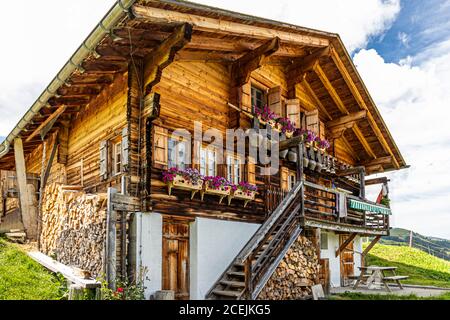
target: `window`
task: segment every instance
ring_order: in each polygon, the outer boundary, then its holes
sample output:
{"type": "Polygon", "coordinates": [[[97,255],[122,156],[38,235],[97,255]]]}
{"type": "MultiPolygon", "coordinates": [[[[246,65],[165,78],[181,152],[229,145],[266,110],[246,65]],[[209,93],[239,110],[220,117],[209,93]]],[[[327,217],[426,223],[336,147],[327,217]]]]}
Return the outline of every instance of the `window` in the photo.
{"type": "Polygon", "coordinates": [[[289,191],[293,189],[296,183],[296,173],[297,172],[289,170],[291,171],[289,171],[288,180],[288,185],[289,191]]]}
{"type": "Polygon", "coordinates": [[[227,158],[227,179],[231,182],[235,184],[238,184],[241,180],[242,176],[241,167],[242,163],[241,159],[235,156],[228,155],[227,158]]]}
{"type": "Polygon", "coordinates": [[[328,250],[328,233],[325,232],[321,232],[320,235],[320,240],[321,250],[328,250]]]}
{"type": "Polygon", "coordinates": [[[182,141],[176,140],[172,138],[169,138],[168,143],[168,166],[169,168],[176,167],[180,169],[185,169],[186,167],[187,159],[188,155],[186,151],[187,149],[186,145],[186,141],[182,141]]]}
{"type": "Polygon", "coordinates": [[[216,153],[215,149],[211,147],[207,148],[202,147],[200,150],[200,172],[202,175],[209,176],[216,176],[217,174],[216,153]]]}
{"type": "Polygon", "coordinates": [[[253,86],[251,88],[251,98],[252,108],[256,107],[255,106],[259,109],[262,109],[266,104],[266,95],[264,91],[260,89],[253,86]]]}
{"type": "Polygon", "coordinates": [[[113,145],[113,175],[117,175],[121,173],[122,171],[122,143],[120,142],[118,142],[113,145]]]}

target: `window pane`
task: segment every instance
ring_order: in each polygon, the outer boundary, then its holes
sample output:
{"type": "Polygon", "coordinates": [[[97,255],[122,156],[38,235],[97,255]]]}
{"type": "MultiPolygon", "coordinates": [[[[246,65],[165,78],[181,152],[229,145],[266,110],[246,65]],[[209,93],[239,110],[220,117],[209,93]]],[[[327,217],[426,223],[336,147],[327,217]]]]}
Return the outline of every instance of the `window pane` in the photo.
{"type": "Polygon", "coordinates": [[[320,237],[321,246],[321,250],[328,250],[328,234],[324,232],[321,232],[320,237]]]}
{"type": "Polygon", "coordinates": [[[185,168],[186,160],[185,144],[184,142],[180,142],[177,144],[178,152],[178,157],[177,162],[178,160],[178,166],[180,169],[184,169],[185,168]]]}
{"type": "Polygon", "coordinates": [[[168,164],[169,168],[176,167],[176,165],[175,142],[173,139],[169,139],[168,144],[168,164]]]}
{"type": "Polygon", "coordinates": [[[202,175],[206,175],[206,153],[204,149],[202,148],[200,152],[200,172],[202,175]]]}

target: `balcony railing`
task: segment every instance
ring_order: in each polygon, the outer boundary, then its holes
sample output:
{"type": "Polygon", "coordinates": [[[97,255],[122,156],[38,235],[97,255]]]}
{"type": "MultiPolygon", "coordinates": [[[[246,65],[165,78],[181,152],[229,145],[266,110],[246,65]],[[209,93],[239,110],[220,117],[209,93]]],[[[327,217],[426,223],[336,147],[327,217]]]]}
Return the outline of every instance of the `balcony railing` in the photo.
{"type": "MultiPolygon", "coordinates": [[[[319,221],[325,223],[353,226],[374,230],[385,230],[389,229],[389,219],[390,209],[382,205],[374,203],[364,199],[345,194],[335,189],[331,189],[318,185],[309,182],[305,182],[304,197],[304,218],[319,221]]],[[[266,191],[266,208],[269,214],[272,212],[283,199],[287,192],[276,187],[270,186],[266,191]]]]}

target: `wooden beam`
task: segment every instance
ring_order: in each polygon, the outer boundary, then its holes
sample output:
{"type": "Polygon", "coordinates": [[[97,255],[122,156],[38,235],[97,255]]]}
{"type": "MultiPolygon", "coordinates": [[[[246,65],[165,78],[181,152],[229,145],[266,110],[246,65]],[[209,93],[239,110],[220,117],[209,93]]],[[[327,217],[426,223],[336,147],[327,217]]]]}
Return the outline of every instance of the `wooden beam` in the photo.
{"type": "Polygon", "coordinates": [[[340,126],[344,126],[350,123],[353,124],[360,120],[365,119],[367,116],[367,112],[368,111],[364,110],[362,111],[356,112],[339,118],[328,122],[326,123],[327,127],[331,130],[339,128],[340,126]]]}
{"type": "Polygon", "coordinates": [[[365,150],[368,154],[370,156],[375,159],[377,158],[377,157],[372,149],[361,131],[357,125],[355,124],[352,129],[353,129],[353,131],[365,150]]]}
{"type": "Polygon", "coordinates": [[[22,139],[16,138],[14,141],[14,147],[15,161],[17,181],[19,190],[19,195],[20,205],[22,220],[28,239],[37,239],[37,213],[36,208],[33,207],[33,203],[32,198],[34,195],[30,194],[30,190],[27,185],[26,167],[24,155],[23,144],[22,139]]]}
{"type": "Polygon", "coordinates": [[[383,165],[376,165],[374,166],[366,167],[367,176],[368,175],[374,174],[376,173],[380,173],[385,171],[383,165]]]}
{"type": "MultiPolygon", "coordinates": [[[[315,72],[330,95],[332,99],[338,108],[343,114],[348,115],[350,114],[331,83],[323,70],[320,65],[317,64],[314,69],[315,72]]],[[[356,123],[352,128],[356,136],[360,142],[367,153],[373,158],[377,158],[375,154],[362,133],[356,123]]]]}
{"type": "Polygon", "coordinates": [[[305,77],[303,77],[302,85],[306,88],[308,94],[312,97],[320,112],[322,112],[329,120],[333,120],[331,116],[323,105],[319,98],[318,98],[309,84],[305,77]]]}
{"type": "Polygon", "coordinates": [[[307,56],[296,61],[287,68],[287,78],[289,83],[288,87],[294,86],[298,83],[301,82],[304,76],[308,71],[312,70],[319,61],[321,57],[330,56],[330,50],[329,46],[324,48],[319,50],[314,53],[307,56]]]}
{"type": "Polygon", "coordinates": [[[365,170],[365,168],[361,166],[357,166],[359,167],[349,168],[351,169],[342,170],[336,173],[337,176],[340,177],[352,175],[356,174],[360,174],[361,172],[365,170]]]}
{"type": "Polygon", "coordinates": [[[327,47],[330,43],[329,39],[291,32],[272,29],[220,19],[179,12],[158,8],[139,5],[132,5],[132,11],[135,19],[153,22],[172,23],[188,23],[194,26],[196,30],[207,32],[223,33],[231,35],[247,37],[259,39],[271,39],[275,37],[279,38],[284,42],[305,46],[320,47],[327,47]]]}
{"type": "Polygon", "coordinates": [[[117,215],[117,211],[114,210],[113,205],[113,199],[114,195],[118,193],[117,189],[109,187],[108,189],[107,206],[106,239],[106,245],[105,243],[106,250],[105,269],[106,279],[108,283],[108,287],[114,291],[116,287],[116,265],[117,257],[116,248],[117,246],[116,241],[117,231],[116,233],[117,215]]]}
{"type": "Polygon", "coordinates": [[[192,34],[192,26],[186,23],[176,29],[175,32],[145,58],[144,63],[145,67],[144,78],[145,95],[149,94],[153,86],[160,82],[163,69],[173,62],[176,53],[184,47],[191,40],[192,34]]]}
{"type": "Polygon", "coordinates": [[[261,67],[268,57],[270,56],[278,50],[280,46],[280,39],[277,37],[268,41],[254,50],[247,53],[233,63],[232,67],[233,87],[240,87],[249,81],[250,79],[251,72],[261,67]]]}
{"type": "MultiPolygon", "coordinates": [[[[53,146],[51,152],[50,157],[46,165],[45,169],[41,178],[41,182],[42,190],[45,190],[45,188],[51,169],[56,153],[58,145],[58,139],[56,138],[53,144],[53,146]]],[[[42,192],[41,195],[42,197],[42,192]]]]}
{"type": "Polygon", "coordinates": [[[335,256],[338,257],[342,251],[344,251],[349,244],[353,241],[357,234],[358,233],[352,233],[345,241],[336,251],[335,256]]]}
{"type": "Polygon", "coordinates": [[[379,178],[369,179],[365,181],[366,186],[382,184],[386,184],[391,181],[386,177],[383,177],[379,178]]]}
{"type": "Polygon", "coordinates": [[[384,150],[392,156],[394,160],[394,165],[399,170],[400,166],[387,142],[377,124],[375,120],[369,110],[363,98],[346,68],[339,56],[334,48],[331,48],[331,56],[335,64],[340,72],[352,94],[359,105],[362,109],[367,111],[367,115],[369,123],[371,127],[381,144],[384,150]]]}
{"type": "Polygon", "coordinates": [[[371,160],[373,161],[366,162],[361,165],[364,165],[366,167],[376,166],[381,165],[391,164],[393,158],[390,156],[386,156],[388,157],[382,157],[377,159],[371,160]]]}
{"type": "Polygon", "coordinates": [[[42,123],[32,132],[30,136],[29,135],[25,141],[25,142],[29,142],[30,141],[48,124],[54,120],[55,120],[65,111],[67,107],[66,105],[62,105],[42,123]]]}
{"type": "Polygon", "coordinates": [[[366,248],[362,253],[361,256],[362,262],[361,260],[361,265],[364,266],[365,266],[365,258],[366,256],[373,247],[378,243],[381,238],[381,236],[379,235],[377,235],[366,248]]]}

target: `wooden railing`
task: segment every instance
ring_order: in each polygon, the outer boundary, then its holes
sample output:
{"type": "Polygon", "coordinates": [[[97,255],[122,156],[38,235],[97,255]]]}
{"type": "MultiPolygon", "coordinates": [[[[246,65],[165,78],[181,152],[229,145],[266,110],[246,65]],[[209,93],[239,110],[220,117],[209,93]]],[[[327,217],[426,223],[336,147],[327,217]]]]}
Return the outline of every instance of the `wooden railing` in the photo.
{"type": "MultiPolygon", "coordinates": [[[[383,214],[364,212],[353,210],[347,207],[347,213],[339,212],[339,191],[308,182],[304,182],[304,213],[305,217],[323,221],[324,222],[328,221],[341,224],[353,225],[370,229],[385,230],[389,229],[389,216],[383,214]]],[[[272,212],[271,208],[276,208],[283,199],[287,192],[271,185],[267,190],[266,195],[266,206],[269,216],[272,212]]],[[[351,196],[347,196],[347,200],[351,198],[361,201],[365,201],[373,205],[372,202],[351,196]]]]}

